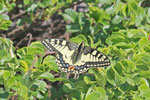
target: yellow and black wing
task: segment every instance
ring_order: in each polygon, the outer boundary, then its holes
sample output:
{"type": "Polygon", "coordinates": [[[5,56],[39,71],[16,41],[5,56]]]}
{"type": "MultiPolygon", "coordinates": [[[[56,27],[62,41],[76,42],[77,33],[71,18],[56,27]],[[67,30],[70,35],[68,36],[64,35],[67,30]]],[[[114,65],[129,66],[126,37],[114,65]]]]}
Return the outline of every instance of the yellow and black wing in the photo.
{"type": "Polygon", "coordinates": [[[62,71],[69,72],[78,73],[76,74],[81,73],[87,71],[89,68],[94,67],[101,67],[108,66],[110,65],[110,61],[107,56],[103,54],[97,50],[90,47],[86,47],[86,45],[83,49],[83,52],[79,55],[80,57],[76,63],[73,63],[73,61],[72,57],[75,51],[76,52],[78,49],[79,45],[78,45],[75,43],[64,40],[56,39],[47,39],[43,41],[42,40],[42,44],[50,51],[56,51],[57,53],[56,57],[56,61],[59,67],[62,71]]]}
{"type": "Polygon", "coordinates": [[[92,67],[102,67],[109,66],[111,64],[109,58],[105,55],[99,51],[90,47],[84,47],[84,52],[81,57],[82,57],[83,63],[84,61],[84,65],[83,65],[85,69],[88,69],[92,67]]]}
{"type": "MultiPolygon", "coordinates": [[[[71,57],[74,52],[78,47],[78,45],[76,43],[64,40],[58,39],[45,39],[47,40],[43,40],[42,43],[49,51],[56,51],[56,61],[61,71],[63,71],[68,72],[70,67],[72,64],[72,59],[71,57]]],[[[72,68],[71,71],[73,70],[72,68]]]]}

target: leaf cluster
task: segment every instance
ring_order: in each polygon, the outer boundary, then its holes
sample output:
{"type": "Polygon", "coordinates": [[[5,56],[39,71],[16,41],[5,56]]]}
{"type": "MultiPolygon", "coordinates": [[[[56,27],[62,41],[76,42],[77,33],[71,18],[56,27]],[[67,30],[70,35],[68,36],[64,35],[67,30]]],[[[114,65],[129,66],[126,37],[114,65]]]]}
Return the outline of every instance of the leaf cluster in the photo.
{"type": "Polygon", "coordinates": [[[20,100],[36,99],[43,100],[65,99],[82,100],[150,100],[150,87],[149,89],[150,82],[150,34],[148,33],[150,30],[149,26],[150,22],[150,8],[145,4],[150,2],[147,0],[81,0],[82,3],[86,4],[86,8],[87,12],[78,12],[70,8],[73,4],[79,4],[74,0],[24,0],[21,3],[14,0],[11,1],[7,0],[0,0],[0,30],[7,30],[12,24],[9,14],[17,7],[25,11],[25,16],[17,20],[17,25],[22,26],[26,23],[31,24],[38,20],[45,20],[49,18],[54,14],[58,14],[63,17],[67,24],[66,28],[66,32],[71,32],[73,37],[69,40],[78,43],[85,42],[87,46],[91,46],[92,48],[96,48],[105,54],[110,58],[111,62],[111,66],[104,68],[91,68],[88,72],[88,74],[82,74],[79,78],[75,80],[72,78],[67,79],[65,73],[61,73],[60,77],[54,77],[59,71],[58,67],[55,61],[55,57],[49,55],[45,57],[45,47],[38,41],[32,42],[30,46],[24,47],[17,49],[13,46],[13,42],[6,38],[0,38],[0,98],[3,99],[17,98],[20,100]]]}

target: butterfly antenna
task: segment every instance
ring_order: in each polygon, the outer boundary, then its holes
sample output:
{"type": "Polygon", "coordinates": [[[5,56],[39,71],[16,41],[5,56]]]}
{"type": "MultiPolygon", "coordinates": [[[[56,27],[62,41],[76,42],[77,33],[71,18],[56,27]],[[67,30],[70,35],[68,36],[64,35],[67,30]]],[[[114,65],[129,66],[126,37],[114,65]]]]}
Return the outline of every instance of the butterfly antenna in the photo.
{"type": "Polygon", "coordinates": [[[97,45],[95,49],[99,48],[98,47],[97,45]]]}

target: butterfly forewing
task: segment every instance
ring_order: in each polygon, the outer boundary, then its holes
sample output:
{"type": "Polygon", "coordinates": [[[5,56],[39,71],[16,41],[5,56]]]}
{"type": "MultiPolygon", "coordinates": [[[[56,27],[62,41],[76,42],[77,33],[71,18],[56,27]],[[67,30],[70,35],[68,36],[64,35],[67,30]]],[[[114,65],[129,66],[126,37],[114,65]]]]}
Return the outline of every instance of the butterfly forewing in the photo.
{"type": "Polygon", "coordinates": [[[56,51],[56,61],[59,67],[62,71],[66,71],[66,72],[74,70],[72,69],[73,70],[68,69],[70,65],[71,67],[72,65],[72,59],[71,57],[74,51],[77,49],[78,45],[75,43],[64,40],[58,39],[45,39],[47,40],[43,40],[42,43],[49,51],[56,51]]]}
{"type": "Polygon", "coordinates": [[[65,54],[76,49],[77,48],[77,44],[75,43],[64,40],[58,39],[45,39],[47,40],[43,40],[42,43],[45,47],[51,51],[57,51],[61,53],[61,54],[65,54]]]}

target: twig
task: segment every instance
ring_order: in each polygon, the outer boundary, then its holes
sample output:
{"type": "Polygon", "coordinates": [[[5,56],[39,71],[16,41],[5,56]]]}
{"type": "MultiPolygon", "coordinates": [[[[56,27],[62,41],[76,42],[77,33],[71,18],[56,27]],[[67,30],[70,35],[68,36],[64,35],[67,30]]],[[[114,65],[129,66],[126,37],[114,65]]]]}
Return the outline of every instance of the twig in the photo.
{"type": "Polygon", "coordinates": [[[45,53],[45,56],[50,55],[56,54],[56,52],[54,51],[48,51],[48,49],[45,53]]]}
{"type": "Polygon", "coordinates": [[[37,55],[29,68],[27,72],[29,72],[31,70],[38,59],[37,55]]]}
{"type": "Polygon", "coordinates": [[[18,49],[18,47],[29,35],[29,41],[27,45],[28,47],[30,44],[32,39],[32,35],[33,34],[29,33],[22,39],[21,39],[15,47],[18,49]]]}
{"type": "Polygon", "coordinates": [[[69,8],[77,5],[81,3],[83,3],[83,1],[80,1],[74,4],[71,4],[69,7],[69,8]]]}
{"type": "Polygon", "coordinates": [[[58,37],[61,38],[66,38],[64,39],[69,40],[69,38],[71,34],[71,33],[68,32],[64,34],[58,37]]]}
{"type": "Polygon", "coordinates": [[[47,85],[48,93],[48,98],[52,97],[51,96],[51,91],[50,90],[51,86],[49,85],[47,85]]]}
{"type": "Polygon", "coordinates": [[[22,26],[18,27],[19,28],[12,30],[14,31],[9,32],[8,35],[9,36],[16,33],[16,32],[24,29],[24,26],[22,26]]]}
{"type": "Polygon", "coordinates": [[[57,53],[54,51],[49,51],[47,50],[44,55],[41,63],[43,63],[43,60],[49,55],[55,55],[57,53]]]}
{"type": "Polygon", "coordinates": [[[27,13],[26,11],[23,11],[18,14],[14,15],[11,19],[14,19],[27,13]]]}
{"type": "Polygon", "coordinates": [[[32,34],[30,33],[28,33],[27,36],[29,36],[29,40],[27,45],[28,47],[31,43],[32,38],[32,34]]]}
{"type": "Polygon", "coordinates": [[[5,38],[6,38],[6,35],[5,34],[1,34],[2,37],[5,38]]]}

